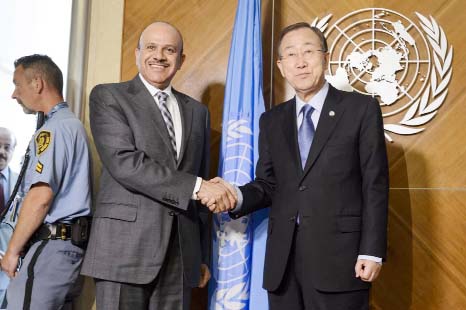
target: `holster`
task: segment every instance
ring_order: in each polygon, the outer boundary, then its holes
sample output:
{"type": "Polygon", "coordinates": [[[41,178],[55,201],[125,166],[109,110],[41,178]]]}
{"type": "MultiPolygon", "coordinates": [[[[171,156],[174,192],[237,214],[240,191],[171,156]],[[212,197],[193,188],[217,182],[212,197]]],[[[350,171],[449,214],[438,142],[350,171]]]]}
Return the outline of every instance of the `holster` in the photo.
{"type": "Polygon", "coordinates": [[[71,241],[73,245],[80,247],[84,249],[88,246],[87,245],[89,239],[91,224],[91,218],[89,217],[80,217],[72,224],[71,237],[71,241]]]}

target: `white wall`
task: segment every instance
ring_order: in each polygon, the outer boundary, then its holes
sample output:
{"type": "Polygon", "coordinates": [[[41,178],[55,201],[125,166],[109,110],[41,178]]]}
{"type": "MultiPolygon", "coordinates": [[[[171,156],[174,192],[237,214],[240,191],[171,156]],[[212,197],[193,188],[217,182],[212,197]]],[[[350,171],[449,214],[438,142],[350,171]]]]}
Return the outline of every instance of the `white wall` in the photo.
{"type": "Polygon", "coordinates": [[[12,81],[14,69],[13,61],[22,56],[33,54],[45,54],[51,57],[63,71],[64,81],[66,85],[71,17],[72,0],[16,0],[12,1],[0,1],[0,121],[0,126],[10,128],[17,136],[18,144],[11,165],[14,170],[19,171],[21,159],[35,128],[35,117],[25,115],[19,105],[11,97],[14,87],[12,81]]]}

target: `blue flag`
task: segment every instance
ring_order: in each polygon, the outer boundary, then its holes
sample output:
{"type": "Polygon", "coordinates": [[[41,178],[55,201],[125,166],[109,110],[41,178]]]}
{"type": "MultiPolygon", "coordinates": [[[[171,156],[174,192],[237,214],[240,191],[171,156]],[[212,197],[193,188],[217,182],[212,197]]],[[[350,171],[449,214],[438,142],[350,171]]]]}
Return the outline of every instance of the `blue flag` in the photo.
{"type": "MultiPolygon", "coordinates": [[[[254,179],[254,171],[258,156],[259,117],[264,111],[264,103],[262,89],[262,58],[261,35],[261,7],[260,0],[239,0],[237,10],[230,51],[224,102],[222,138],[219,171],[219,175],[227,181],[238,186],[249,182],[254,179]]],[[[262,288],[262,275],[267,222],[267,215],[263,211],[251,216],[246,216],[234,221],[226,214],[214,215],[213,220],[214,229],[213,240],[212,278],[209,289],[209,309],[214,310],[247,309],[268,309],[266,292],[262,288]]]]}

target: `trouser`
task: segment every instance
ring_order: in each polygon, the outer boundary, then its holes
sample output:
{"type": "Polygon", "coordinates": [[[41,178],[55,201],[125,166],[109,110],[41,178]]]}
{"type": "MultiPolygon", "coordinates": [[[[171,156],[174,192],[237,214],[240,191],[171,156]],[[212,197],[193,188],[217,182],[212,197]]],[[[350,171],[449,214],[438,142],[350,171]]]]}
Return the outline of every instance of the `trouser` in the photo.
{"type": "Polygon", "coordinates": [[[8,305],[7,309],[15,310],[24,309],[51,310],[64,309],[65,305],[71,303],[73,299],[79,295],[82,287],[82,279],[79,275],[81,265],[84,253],[84,250],[72,244],[70,240],[45,240],[34,243],[31,247],[24,258],[23,263],[17,276],[11,280],[7,290],[7,299],[8,305]]]}
{"type": "Polygon", "coordinates": [[[138,284],[114,282],[100,279],[95,279],[96,287],[96,302],[97,310],[182,310],[189,310],[191,298],[191,287],[187,286],[184,281],[180,247],[176,222],[176,219],[173,223],[169,245],[164,262],[157,276],[152,282],[145,284],[138,284]]]}
{"type": "Polygon", "coordinates": [[[307,247],[301,240],[298,225],[294,235],[293,242],[284,277],[279,287],[276,291],[268,292],[269,308],[271,310],[344,310],[369,310],[369,289],[344,292],[324,292],[316,289],[311,285],[305,285],[305,287],[311,287],[311,289],[303,290],[303,281],[310,281],[310,274],[303,274],[303,258],[304,260],[303,250],[307,247]]]}

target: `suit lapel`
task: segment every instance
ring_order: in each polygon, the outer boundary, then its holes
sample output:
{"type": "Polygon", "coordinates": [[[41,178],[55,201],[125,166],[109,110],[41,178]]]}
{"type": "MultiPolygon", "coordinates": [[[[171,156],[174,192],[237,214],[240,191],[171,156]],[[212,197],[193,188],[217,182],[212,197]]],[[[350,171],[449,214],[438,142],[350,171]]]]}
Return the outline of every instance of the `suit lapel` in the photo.
{"type": "Polygon", "coordinates": [[[302,176],[304,178],[312,167],[334,129],[335,129],[337,124],[344,112],[345,106],[340,104],[341,98],[341,94],[339,94],[337,90],[330,86],[327,96],[324,103],[311,147],[302,176]]]}
{"type": "MultiPolygon", "coordinates": [[[[167,149],[171,150],[172,148],[168,131],[160,110],[156,105],[156,103],[154,99],[150,93],[137,75],[132,81],[129,87],[128,91],[133,97],[132,102],[137,102],[139,110],[140,108],[143,113],[147,113],[147,115],[151,115],[155,116],[152,119],[157,129],[157,132],[166,145],[167,149]]],[[[176,163],[175,159],[172,155],[173,162],[176,163]]]]}
{"type": "Polygon", "coordinates": [[[178,157],[178,167],[181,162],[183,158],[191,132],[193,115],[193,110],[192,106],[186,98],[186,97],[181,95],[179,92],[172,88],[172,91],[175,96],[177,100],[180,112],[182,125],[182,140],[181,146],[180,153],[178,157]]]}
{"type": "Polygon", "coordinates": [[[299,150],[297,127],[296,108],[296,102],[295,98],[294,98],[282,104],[286,106],[284,106],[284,113],[280,114],[282,118],[279,122],[283,131],[286,143],[288,144],[288,149],[290,150],[292,162],[294,162],[299,175],[302,171],[300,163],[301,162],[299,150]]]}

